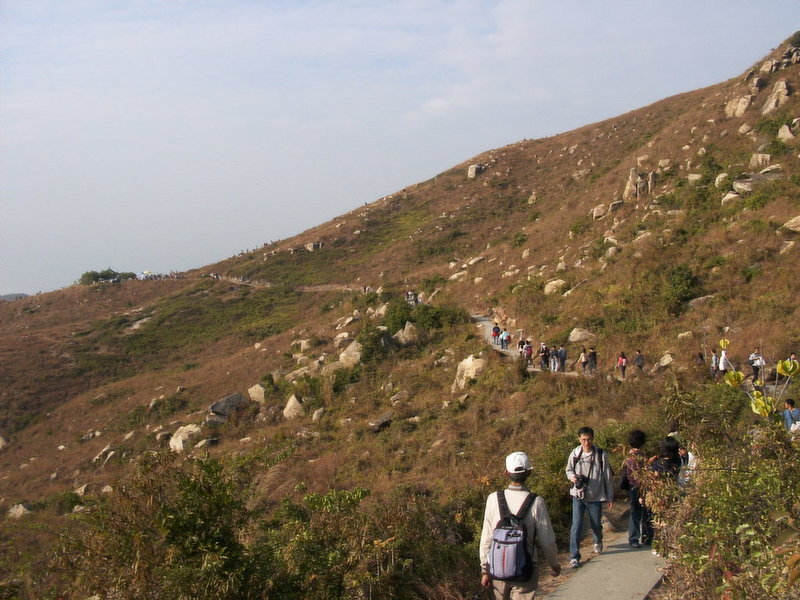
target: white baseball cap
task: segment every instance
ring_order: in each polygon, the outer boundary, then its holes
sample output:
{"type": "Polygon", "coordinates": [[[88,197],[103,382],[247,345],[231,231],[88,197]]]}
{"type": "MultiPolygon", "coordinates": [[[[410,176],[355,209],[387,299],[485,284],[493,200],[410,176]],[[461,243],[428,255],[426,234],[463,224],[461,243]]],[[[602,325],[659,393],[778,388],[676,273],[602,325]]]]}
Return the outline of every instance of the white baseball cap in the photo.
{"type": "Polygon", "coordinates": [[[525,452],[518,451],[507,456],[505,461],[506,467],[506,471],[509,473],[518,473],[531,470],[531,465],[528,457],[525,452]]]}

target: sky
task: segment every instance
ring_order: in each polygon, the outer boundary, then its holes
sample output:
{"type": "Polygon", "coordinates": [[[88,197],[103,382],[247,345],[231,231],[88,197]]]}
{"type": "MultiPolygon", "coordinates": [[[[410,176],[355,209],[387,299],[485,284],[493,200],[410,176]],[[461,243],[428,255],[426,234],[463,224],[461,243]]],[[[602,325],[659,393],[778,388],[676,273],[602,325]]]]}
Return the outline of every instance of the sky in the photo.
{"type": "Polygon", "coordinates": [[[170,272],[199,267],[295,234],[441,172],[484,151],[521,140],[549,136],[627,112],[669,96],[713,84],[739,75],[800,28],[800,3],[796,0],[670,0],[462,0],[0,0],[0,294],[48,291],[71,285],[87,270],[170,272]]]}

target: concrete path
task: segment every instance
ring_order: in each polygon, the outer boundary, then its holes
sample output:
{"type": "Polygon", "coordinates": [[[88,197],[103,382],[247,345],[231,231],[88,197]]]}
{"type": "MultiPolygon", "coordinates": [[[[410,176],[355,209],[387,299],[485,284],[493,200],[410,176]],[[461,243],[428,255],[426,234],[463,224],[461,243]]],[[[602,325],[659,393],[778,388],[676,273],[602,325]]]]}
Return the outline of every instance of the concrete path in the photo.
{"type": "Polygon", "coordinates": [[[623,533],[613,537],[606,534],[606,546],[602,554],[593,556],[589,561],[583,560],[579,568],[574,570],[566,566],[566,571],[574,571],[573,575],[556,589],[543,597],[550,600],[643,600],[660,581],[665,563],[661,557],[653,555],[649,546],[644,546],[640,549],[632,549],[627,542],[627,534],[623,533]]]}

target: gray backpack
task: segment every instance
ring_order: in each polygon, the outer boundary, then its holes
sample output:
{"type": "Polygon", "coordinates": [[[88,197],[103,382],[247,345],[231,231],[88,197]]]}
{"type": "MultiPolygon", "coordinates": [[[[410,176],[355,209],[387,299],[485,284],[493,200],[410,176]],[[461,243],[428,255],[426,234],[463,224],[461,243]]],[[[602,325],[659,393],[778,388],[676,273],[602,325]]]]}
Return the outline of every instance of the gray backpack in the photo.
{"type": "Polygon", "coordinates": [[[509,581],[527,581],[532,577],[534,565],[532,557],[528,549],[527,538],[528,534],[523,519],[530,509],[536,497],[534,493],[529,493],[516,515],[511,514],[505,496],[504,490],[497,491],[500,519],[495,528],[492,535],[492,542],[488,557],[489,561],[489,573],[493,579],[509,581]]]}

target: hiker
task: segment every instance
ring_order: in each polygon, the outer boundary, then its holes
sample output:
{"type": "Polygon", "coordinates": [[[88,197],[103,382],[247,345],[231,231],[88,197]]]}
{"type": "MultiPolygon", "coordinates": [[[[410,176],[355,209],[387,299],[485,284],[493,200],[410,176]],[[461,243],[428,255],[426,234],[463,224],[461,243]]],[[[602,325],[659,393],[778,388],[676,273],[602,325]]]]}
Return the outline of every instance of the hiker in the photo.
{"type": "Polygon", "coordinates": [[[505,327],[499,337],[500,341],[501,350],[504,350],[508,348],[509,343],[511,336],[505,327]]]}
{"type": "Polygon", "coordinates": [[[566,477],[572,484],[570,491],[572,498],[572,524],[570,532],[570,566],[575,569],[580,565],[580,544],[583,532],[584,513],[588,512],[594,545],[593,550],[596,555],[603,551],[602,510],[602,503],[606,502],[609,509],[613,506],[614,488],[613,473],[605,451],[594,445],[594,430],[590,427],[581,427],[578,431],[578,440],[581,444],[569,454],[566,466],[566,477]]]}
{"type": "Polygon", "coordinates": [[[495,600],[533,600],[538,581],[538,551],[544,554],[554,576],[559,576],[561,569],[558,559],[554,533],[545,502],[541,497],[531,493],[524,484],[532,472],[527,453],[515,452],[505,458],[505,470],[510,481],[506,489],[490,494],[487,499],[479,548],[479,556],[482,570],[481,585],[485,588],[492,587],[495,600]],[[510,515],[518,517],[523,527],[527,565],[520,569],[520,573],[504,572],[494,559],[500,554],[501,545],[495,545],[494,540],[502,526],[515,519],[502,519],[510,515]],[[504,502],[508,512],[504,515],[500,505],[504,502]],[[500,579],[500,577],[515,577],[520,579],[500,579]],[[525,514],[519,514],[523,508],[525,514]]]}
{"type": "Polygon", "coordinates": [[[549,351],[550,359],[549,357],[550,363],[550,368],[551,372],[559,372],[559,364],[558,352],[555,346],[551,346],[549,351]]]}
{"type": "Polygon", "coordinates": [[[591,346],[587,355],[588,365],[588,371],[590,375],[594,375],[597,370],[597,354],[596,350],[591,346]]]}
{"type": "Polygon", "coordinates": [[[582,348],[582,350],[579,356],[578,361],[580,364],[582,369],[582,373],[585,375],[587,372],[588,360],[588,356],[586,350],[586,348],[582,348]]]}
{"type": "Polygon", "coordinates": [[[625,380],[625,373],[627,368],[628,362],[626,356],[624,352],[620,352],[614,368],[619,368],[621,375],[621,379],[625,380]]]}
{"type": "Polygon", "coordinates": [[[564,372],[566,369],[567,355],[567,350],[563,345],[559,345],[557,352],[558,361],[559,367],[559,372],[564,372]]]}
{"type": "Polygon", "coordinates": [[[520,338],[517,345],[517,346],[519,354],[520,357],[524,357],[525,341],[521,336],[520,338]]]}
{"type": "Polygon", "coordinates": [[[628,441],[630,449],[622,467],[622,478],[620,488],[627,489],[630,504],[628,540],[631,547],[637,548],[651,543],[653,532],[651,515],[649,510],[644,504],[644,499],[641,488],[643,482],[642,478],[647,462],[647,458],[643,450],[646,440],[646,434],[641,430],[637,429],[629,432],[628,441]]]}
{"type": "Polygon", "coordinates": [[[717,354],[717,349],[713,348],[711,351],[711,365],[709,366],[709,370],[711,373],[711,378],[715,381],[717,380],[717,376],[719,373],[719,354],[717,354]]]}
{"type": "Polygon", "coordinates": [[[783,411],[784,425],[787,431],[794,431],[800,429],[800,408],[795,408],[795,400],[791,398],[787,398],[784,404],[785,410],[783,411]]]}
{"type": "Polygon", "coordinates": [[[633,365],[635,368],[634,375],[639,376],[643,375],[643,370],[645,362],[644,357],[640,350],[636,350],[633,360],[633,365]]]}
{"type": "Polygon", "coordinates": [[[526,340],[524,348],[524,353],[525,359],[527,364],[532,364],[532,360],[533,350],[530,340],[526,340]]]}
{"type": "Polygon", "coordinates": [[[541,342],[538,354],[540,361],[540,368],[543,372],[549,370],[549,358],[550,354],[548,348],[544,342],[541,342]]]}
{"type": "Polygon", "coordinates": [[[495,323],[492,329],[492,340],[494,345],[497,345],[499,342],[499,338],[501,331],[501,330],[497,323],[495,323]]]}
{"type": "Polygon", "coordinates": [[[765,362],[760,352],[758,347],[756,347],[749,357],[748,360],[752,370],[752,376],[753,382],[758,381],[759,377],[759,373],[764,366],[765,366],[765,362]]]}
{"type": "Polygon", "coordinates": [[[728,357],[727,350],[723,349],[720,354],[719,360],[718,369],[720,373],[724,373],[730,370],[736,370],[728,357]]]}

